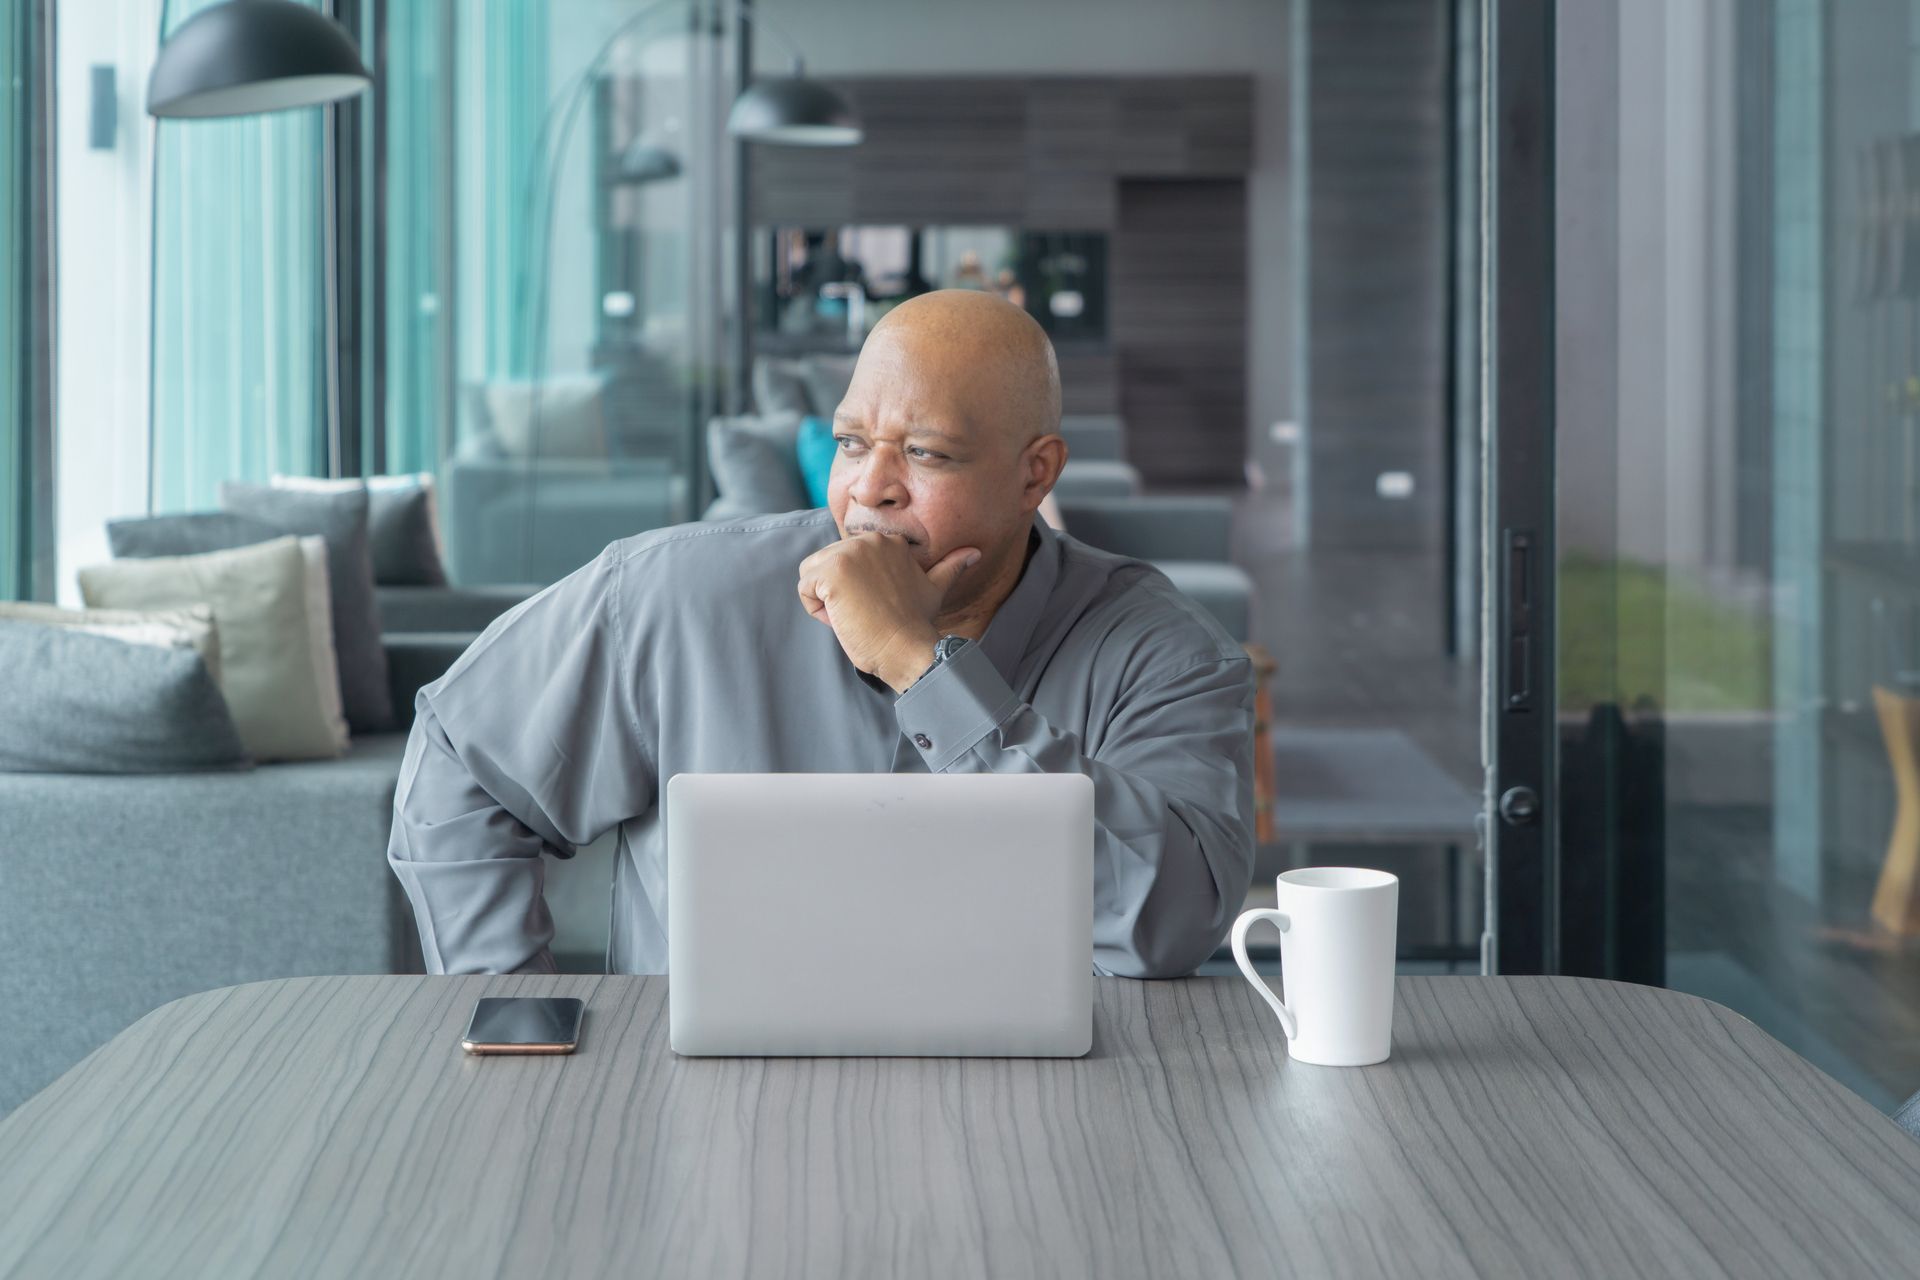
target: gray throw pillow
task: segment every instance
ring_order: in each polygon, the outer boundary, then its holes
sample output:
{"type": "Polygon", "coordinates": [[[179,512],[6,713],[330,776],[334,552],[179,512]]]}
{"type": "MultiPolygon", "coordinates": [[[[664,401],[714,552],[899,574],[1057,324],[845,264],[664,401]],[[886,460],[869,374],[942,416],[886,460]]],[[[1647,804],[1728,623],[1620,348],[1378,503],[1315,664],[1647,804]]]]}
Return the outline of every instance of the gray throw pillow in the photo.
{"type": "Polygon", "coordinates": [[[204,604],[212,614],[219,649],[218,681],[246,752],[257,760],[334,758],[349,746],[349,730],[342,709],[328,595],[325,538],[287,535],[256,545],[175,557],[128,558],[80,568],[75,572],[83,597],[93,609],[166,610],[204,604]]]}
{"type": "Polygon", "coordinates": [[[434,526],[433,490],[423,484],[387,485],[369,484],[369,526],[375,582],[382,585],[438,586],[447,584],[434,526]]]}
{"type": "Polygon", "coordinates": [[[785,415],[806,416],[815,412],[810,396],[803,366],[799,361],[769,356],[756,356],[753,362],[751,381],[755,409],[762,415],[785,415]]]}
{"type": "Polygon", "coordinates": [[[252,545],[286,535],[285,531],[265,521],[226,512],[204,512],[115,520],[106,525],[113,558],[152,558],[200,554],[252,545]]]}
{"type": "Polygon", "coordinates": [[[20,677],[9,682],[7,715],[0,717],[0,772],[145,773],[241,768],[249,764],[222,693],[195,649],[132,642],[41,623],[0,620],[0,668],[20,677]]]}
{"type": "Polygon", "coordinates": [[[369,496],[363,487],[337,492],[312,492],[228,481],[221,484],[221,502],[228,511],[268,522],[282,534],[317,535],[326,541],[334,640],[342,699],[347,721],[355,734],[390,730],[395,723],[369,549],[369,496]]]}
{"type": "Polygon", "coordinates": [[[801,419],[792,415],[715,417],[708,426],[708,455],[714,483],[719,495],[741,508],[759,512],[785,512],[811,507],[797,463],[795,441],[801,419]]]}
{"type": "Polygon", "coordinates": [[[369,539],[375,584],[382,586],[443,586],[447,584],[436,528],[436,512],[431,473],[366,478],[362,479],[326,479],[275,475],[270,483],[275,488],[334,493],[363,489],[369,496],[369,539]]]}
{"type": "Polygon", "coordinates": [[[811,355],[802,360],[810,401],[814,407],[811,415],[831,421],[840,403],[847,393],[857,362],[856,356],[811,355]]]}

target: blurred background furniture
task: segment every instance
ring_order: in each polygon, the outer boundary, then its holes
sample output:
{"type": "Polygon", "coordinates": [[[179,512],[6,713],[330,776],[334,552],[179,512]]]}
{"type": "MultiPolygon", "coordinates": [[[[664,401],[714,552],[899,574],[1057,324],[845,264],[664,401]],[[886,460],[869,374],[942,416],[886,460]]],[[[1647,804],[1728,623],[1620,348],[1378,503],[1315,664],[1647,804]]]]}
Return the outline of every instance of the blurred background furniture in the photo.
{"type": "Polygon", "coordinates": [[[390,687],[399,722],[395,732],[358,736],[340,759],[261,765],[238,772],[137,775],[0,773],[0,803],[9,836],[0,850],[0,936],[8,940],[8,962],[0,968],[0,1026],[7,1026],[10,1052],[0,1056],[0,1115],[155,1006],[190,993],[268,978],[330,974],[420,972],[421,960],[410,908],[385,859],[395,788],[417,691],[443,674],[488,623],[532,593],[531,586],[379,588],[390,687]]]}
{"type": "Polygon", "coordinates": [[[592,559],[610,542],[691,518],[688,476],[677,435],[659,429],[671,417],[655,410],[663,397],[649,381],[591,373],[539,382],[504,380],[476,383],[468,388],[466,436],[445,465],[442,500],[445,542],[452,579],[464,585],[552,583],[592,559]]]}

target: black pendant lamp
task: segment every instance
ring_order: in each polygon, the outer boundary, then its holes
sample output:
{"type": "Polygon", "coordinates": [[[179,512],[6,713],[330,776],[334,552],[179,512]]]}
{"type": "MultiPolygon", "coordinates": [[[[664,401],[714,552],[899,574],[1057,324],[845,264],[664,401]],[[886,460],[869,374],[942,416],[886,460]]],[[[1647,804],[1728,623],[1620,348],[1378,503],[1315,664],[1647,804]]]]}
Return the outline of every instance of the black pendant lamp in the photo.
{"type": "Polygon", "coordinates": [[[643,136],[631,144],[622,154],[608,178],[610,185],[643,185],[680,176],[684,168],[676,153],[648,137],[643,136]]]}
{"type": "Polygon", "coordinates": [[[286,0],[230,0],[197,13],[164,41],[149,81],[147,111],[155,117],[202,118],[247,115],[326,104],[358,94],[371,86],[372,78],[351,35],[335,20],[316,9],[286,0]]]}
{"type": "Polygon", "coordinates": [[[823,83],[806,77],[797,58],[790,75],[783,77],[757,80],[738,95],[729,116],[727,129],[732,135],[754,141],[795,146],[852,146],[862,141],[863,131],[858,115],[842,95],[823,83]]]}
{"type": "Polygon", "coordinates": [[[757,79],[738,94],[728,116],[727,130],[732,136],[750,141],[791,146],[852,146],[863,141],[863,127],[858,114],[844,96],[826,84],[806,77],[799,44],[783,26],[761,15],[758,9],[742,2],[737,16],[778,35],[792,53],[791,69],[786,76],[757,79]]]}

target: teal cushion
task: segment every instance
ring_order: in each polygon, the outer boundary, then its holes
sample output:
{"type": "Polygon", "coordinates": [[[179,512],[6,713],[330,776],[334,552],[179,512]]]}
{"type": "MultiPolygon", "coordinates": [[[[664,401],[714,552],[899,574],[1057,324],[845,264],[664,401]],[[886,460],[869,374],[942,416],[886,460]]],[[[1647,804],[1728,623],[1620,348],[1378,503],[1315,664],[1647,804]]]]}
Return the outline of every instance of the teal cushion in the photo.
{"type": "Polygon", "coordinates": [[[813,507],[826,506],[830,472],[837,448],[830,425],[825,418],[810,416],[803,419],[796,437],[796,452],[800,473],[813,507]]]}

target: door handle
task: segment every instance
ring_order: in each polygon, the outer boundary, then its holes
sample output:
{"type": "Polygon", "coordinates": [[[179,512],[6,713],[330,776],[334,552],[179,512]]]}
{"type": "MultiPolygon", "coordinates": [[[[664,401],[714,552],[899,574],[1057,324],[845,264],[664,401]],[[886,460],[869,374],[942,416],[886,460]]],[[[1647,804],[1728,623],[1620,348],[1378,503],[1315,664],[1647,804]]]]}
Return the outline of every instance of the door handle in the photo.
{"type": "Polygon", "coordinates": [[[1533,616],[1538,593],[1533,579],[1536,571],[1535,540],[1531,529],[1509,528],[1503,531],[1502,577],[1498,634],[1504,647],[1502,678],[1502,706],[1511,713],[1532,710],[1535,686],[1534,673],[1536,658],[1534,639],[1533,616]]]}
{"type": "Polygon", "coordinates": [[[1530,787],[1516,786],[1504,792],[1499,801],[1499,811],[1503,821],[1509,826],[1520,827],[1533,825],[1538,816],[1540,807],[1537,794],[1530,787]]]}

